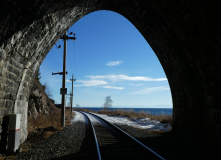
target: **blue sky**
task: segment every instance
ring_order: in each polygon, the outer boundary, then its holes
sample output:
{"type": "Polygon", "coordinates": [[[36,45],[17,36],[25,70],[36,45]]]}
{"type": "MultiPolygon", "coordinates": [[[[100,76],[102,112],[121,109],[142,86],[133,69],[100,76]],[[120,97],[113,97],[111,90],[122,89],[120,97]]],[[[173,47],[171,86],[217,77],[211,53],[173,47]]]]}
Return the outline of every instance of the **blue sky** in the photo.
{"type": "MultiPolygon", "coordinates": [[[[72,75],[77,79],[74,83],[74,94],[73,105],[79,104],[80,106],[91,107],[95,106],[99,107],[103,105],[105,97],[110,95],[113,101],[113,107],[172,107],[172,102],[170,88],[165,74],[159,61],[154,52],[140,33],[127,19],[117,13],[109,11],[97,11],[87,15],[75,23],[68,31],[76,33],[76,41],[69,40],[67,44],[67,72],[68,70],[66,85],[69,94],[71,87],[71,82],[67,80],[70,79],[72,75]]],[[[58,75],[50,75],[54,72],[62,71],[63,61],[63,41],[59,40],[56,44],[62,46],[59,50],[55,45],[50,51],[40,67],[41,77],[41,83],[47,83],[51,89],[54,98],[57,103],[61,103],[60,89],[62,85],[62,76],[58,75]]]]}

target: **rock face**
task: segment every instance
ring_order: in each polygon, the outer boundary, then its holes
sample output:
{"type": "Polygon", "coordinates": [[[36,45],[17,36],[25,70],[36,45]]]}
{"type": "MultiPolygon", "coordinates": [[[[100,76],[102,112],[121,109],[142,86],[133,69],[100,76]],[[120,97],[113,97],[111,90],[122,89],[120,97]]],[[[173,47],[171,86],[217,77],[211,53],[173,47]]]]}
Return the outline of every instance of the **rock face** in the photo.
{"type": "MultiPolygon", "coordinates": [[[[24,116],[26,117],[30,117],[30,119],[34,119],[38,118],[39,115],[47,116],[49,115],[50,111],[54,109],[52,99],[51,101],[43,89],[45,89],[40,83],[35,80],[34,80],[32,84],[28,105],[27,111],[27,115],[24,116]]],[[[2,127],[1,136],[2,139],[0,139],[0,153],[5,153],[7,147],[8,127],[9,120],[8,116],[5,116],[3,119],[2,127]]],[[[27,137],[23,135],[21,140],[25,140],[26,138],[27,137]]],[[[25,126],[20,126],[23,127],[25,126]]]]}
{"type": "Polygon", "coordinates": [[[35,118],[37,118],[40,114],[43,115],[48,116],[51,109],[51,101],[48,97],[44,90],[44,86],[43,88],[38,82],[34,80],[34,82],[33,86],[31,90],[28,106],[28,116],[35,118]]]}

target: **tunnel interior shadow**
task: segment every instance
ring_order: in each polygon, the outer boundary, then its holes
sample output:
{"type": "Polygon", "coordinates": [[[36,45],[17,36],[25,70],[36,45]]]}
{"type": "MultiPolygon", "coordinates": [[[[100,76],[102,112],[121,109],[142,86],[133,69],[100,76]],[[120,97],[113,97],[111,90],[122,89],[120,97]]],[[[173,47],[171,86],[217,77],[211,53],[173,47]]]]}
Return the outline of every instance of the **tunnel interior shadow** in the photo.
{"type": "Polygon", "coordinates": [[[206,140],[200,139],[190,140],[186,137],[176,136],[171,132],[167,132],[169,133],[162,134],[161,136],[151,137],[139,138],[138,140],[155,151],[159,154],[166,159],[176,160],[177,159],[181,160],[192,159],[208,159],[219,160],[221,159],[220,150],[221,152],[221,147],[217,144],[205,141],[206,140]]]}
{"type": "Polygon", "coordinates": [[[3,119],[3,121],[1,125],[2,127],[1,137],[0,144],[0,154],[5,154],[7,150],[7,146],[8,134],[8,128],[9,120],[9,116],[4,116],[3,119]]]}

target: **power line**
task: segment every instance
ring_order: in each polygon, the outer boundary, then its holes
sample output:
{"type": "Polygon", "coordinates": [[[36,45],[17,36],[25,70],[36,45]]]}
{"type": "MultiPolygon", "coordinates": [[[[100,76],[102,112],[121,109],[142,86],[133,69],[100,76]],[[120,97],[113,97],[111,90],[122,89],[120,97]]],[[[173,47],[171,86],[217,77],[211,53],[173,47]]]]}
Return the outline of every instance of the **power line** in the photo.
{"type": "Polygon", "coordinates": [[[74,80],[74,75],[72,73],[72,79],[69,80],[72,81],[72,91],[70,97],[71,95],[71,116],[72,118],[72,113],[73,107],[72,109],[73,103],[73,82],[77,80],[75,78],[74,80]]]}
{"type": "Polygon", "coordinates": [[[77,71],[76,58],[76,45],[74,43],[74,52],[73,50],[74,54],[73,52],[74,58],[74,73],[77,78],[77,71]]]}

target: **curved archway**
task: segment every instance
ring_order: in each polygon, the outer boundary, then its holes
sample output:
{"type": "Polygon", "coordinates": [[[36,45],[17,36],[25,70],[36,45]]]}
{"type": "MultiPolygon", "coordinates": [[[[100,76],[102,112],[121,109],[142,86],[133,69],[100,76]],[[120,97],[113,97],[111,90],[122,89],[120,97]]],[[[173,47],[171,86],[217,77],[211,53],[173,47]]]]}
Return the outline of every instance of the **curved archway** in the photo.
{"type": "MultiPolygon", "coordinates": [[[[220,141],[221,128],[220,126],[221,112],[219,99],[220,77],[217,73],[220,73],[220,58],[219,54],[221,41],[219,40],[221,36],[220,29],[220,20],[218,16],[220,12],[216,4],[212,4],[206,1],[191,1],[163,2],[151,0],[146,2],[140,0],[122,1],[113,0],[101,1],[90,1],[86,0],[82,1],[69,1],[65,2],[58,0],[51,2],[47,1],[25,2],[13,3],[8,1],[2,3],[4,13],[0,17],[2,20],[0,23],[1,28],[0,33],[0,65],[1,71],[0,75],[1,89],[0,104],[1,102],[1,116],[12,112],[26,114],[27,102],[29,95],[29,88],[35,72],[53,45],[63,33],[66,30],[81,17],[93,11],[104,9],[118,12],[132,22],[141,33],[153,49],[160,61],[164,69],[170,84],[173,100],[173,130],[178,134],[184,134],[191,138],[202,138],[214,141],[220,141]]],[[[23,116],[22,124],[23,140],[25,139],[26,131],[26,117],[23,116]]]]}
{"type": "MultiPolygon", "coordinates": [[[[68,74],[66,79],[70,79],[72,73],[77,80],[74,84],[74,103],[78,103],[83,107],[97,107],[101,106],[105,95],[111,95],[114,101],[114,107],[125,108],[125,107],[140,108],[172,108],[172,101],[170,89],[166,76],[158,59],[146,41],[136,28],[124,17],[117,13],[111,11],[103,10],[93,12],[85,16],[68,29],[68,33],[75,32],[77,37],[77,41],[68,41],[67,54],[67,67],[68,74]]],[[[63,40],[59,40],[49,53],[45,59],[41,66],[41,84],[48,83],[54,94],[54,100],[59,103],[60,101],[60,92],[61,76],[55,76],[51,75],[51,72],[61,70],[62,64],[63,40]],[[56,47],[61,44],[61,48],[56,47]]],[[[66,83],[68,90],[68,94],[72,83],[66,83]]]]}

